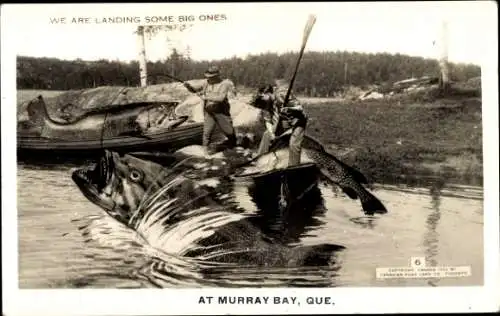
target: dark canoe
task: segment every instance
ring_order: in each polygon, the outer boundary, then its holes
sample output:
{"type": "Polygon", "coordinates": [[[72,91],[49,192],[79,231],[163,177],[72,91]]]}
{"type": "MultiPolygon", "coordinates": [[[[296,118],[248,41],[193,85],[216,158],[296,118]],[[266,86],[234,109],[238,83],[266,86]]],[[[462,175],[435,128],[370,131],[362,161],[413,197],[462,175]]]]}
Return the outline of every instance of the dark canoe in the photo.
{"type": "Polygon", "coordinates": [[[259,199],[266,200],[276,200],[282,197],[289,202],[303,199],[308,194],[313,190],[317,188],[319,177],[319,170],[315,163],[305,163],[283,169],[272,170],[267,172],[238,175],[234,175],[234,180],[247,181],[251,181],[250,189],[255,196],[259,196],[259,199]]]}
{"type": "Polygon", "coordinates": [[[17,136],[17,143],[18,153],[23,154],[29,153],[44,154],[59,154],[63,155],[70,154],[92,154],[101,151],[105,149],[120,152],[143,151],[157,151],[168,152],[173,151],[182,147],[198,143],[201,144],[203,127],[201,123],[193,123],[179,126],[172,130],[163,131],[159,130],[149,133],[145,133],[144,137],[132,136],[121,136],[87,140],[65,140],[51,139],[38,136],[34,134],[31,136],[25,134],[17,136]]]}

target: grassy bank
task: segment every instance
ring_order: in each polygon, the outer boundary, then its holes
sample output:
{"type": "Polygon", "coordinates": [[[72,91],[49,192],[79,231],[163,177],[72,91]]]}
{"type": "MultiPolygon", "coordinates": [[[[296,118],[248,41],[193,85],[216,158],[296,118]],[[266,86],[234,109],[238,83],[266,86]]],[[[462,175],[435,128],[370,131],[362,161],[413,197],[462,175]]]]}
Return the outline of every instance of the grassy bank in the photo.
{"type": "Polygon", "coordinates": [[[330,102],[319,104],[307,104],[306,108],[310,117],[308,133],[325,143],[333,153],[337,153],[346,162],[356,167],[376,182],[416,182],[436,179],[478,185],[482,185],[482,142],[481,99],[473,97],[454,96],[454,97],[419,100],[413,97],[376,100],[330,102]]]}
{"type": "Polygon", "coordinates": [[[41,90],[38,90],[34,89],[32,90],[18,90],[17,93],[17,102],[20,103],[32,100],[41,95],[45,98],[54,97],[66,91],[41,90]]]}

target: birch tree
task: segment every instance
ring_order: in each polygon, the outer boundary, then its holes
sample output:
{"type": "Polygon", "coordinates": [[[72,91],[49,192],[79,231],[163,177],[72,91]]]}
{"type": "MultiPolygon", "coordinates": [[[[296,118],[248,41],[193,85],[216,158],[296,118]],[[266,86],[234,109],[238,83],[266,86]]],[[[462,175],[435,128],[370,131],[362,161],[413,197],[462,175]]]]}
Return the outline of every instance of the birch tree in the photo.
{"type": "Polygon", "coordinates": [[[145,27],[143,26],[138,26],[136,33],[137,33],[137,37],[139,49],[139,54],[138,58],[139,64],[139,71],[141,87],[143,87],[147,86],[147,61],[145,45],[145,27]]]}
{"type": "Polygon", "coordinates": [[[441,26],[440,35],[440,54],[439,58],[440,72],[440,88],[443,93],[446,93],[449,87],[450,82],[450,78],[448,60],[448,25],[446,21],[443,21],[441,26]]]}
{"type": "Polygon", "coordinates": [[[138,57],[139,65],[139,71],[141,86],[143,87],[147,86],[147,82],[148,74],[147,67],[146,40],[146,35],[150,39],[155,36],[163,32],[171,32],[175,31],[182,32],[189,29],[194,25],[191,24],[180,24],[176,25],[160,25],[144,26],[142,25],[138,26],[136,31],[138,43],[139,51],[138,57]]]}

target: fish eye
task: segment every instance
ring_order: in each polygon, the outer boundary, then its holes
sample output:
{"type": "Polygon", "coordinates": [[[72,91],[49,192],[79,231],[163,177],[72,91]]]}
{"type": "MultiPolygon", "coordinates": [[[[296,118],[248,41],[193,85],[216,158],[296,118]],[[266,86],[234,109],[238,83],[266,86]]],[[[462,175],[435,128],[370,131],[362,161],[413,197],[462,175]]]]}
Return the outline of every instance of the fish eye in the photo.
{"type": "Polygon", "coordinates": [[[130,180],[137,182],[142,180],[143,176],[142,172],[138,171],[140,170],[132,169],[129,175],[130,180]]]}

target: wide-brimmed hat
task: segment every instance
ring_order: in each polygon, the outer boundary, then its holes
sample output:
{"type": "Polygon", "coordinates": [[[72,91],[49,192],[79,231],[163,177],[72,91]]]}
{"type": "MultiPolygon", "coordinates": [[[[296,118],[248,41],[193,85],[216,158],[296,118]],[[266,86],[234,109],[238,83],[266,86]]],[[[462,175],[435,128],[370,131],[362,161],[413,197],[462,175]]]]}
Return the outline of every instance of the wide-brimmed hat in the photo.
{"type": "Polygon", "coordinates": [[[220,71],[218,67],[216,66],[210,66],[204,74],[206,78],[208,78],[215,77],[220,75],[220,71]]]}

